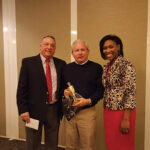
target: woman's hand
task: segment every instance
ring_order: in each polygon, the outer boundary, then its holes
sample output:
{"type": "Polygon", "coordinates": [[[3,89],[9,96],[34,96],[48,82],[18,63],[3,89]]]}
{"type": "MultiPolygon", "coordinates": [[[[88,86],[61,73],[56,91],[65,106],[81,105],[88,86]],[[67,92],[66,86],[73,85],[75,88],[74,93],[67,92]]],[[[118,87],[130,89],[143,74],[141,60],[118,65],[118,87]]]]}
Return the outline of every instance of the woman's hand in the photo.
{"type": "Polygon", "coordinates": [[[121,121],[120,130],[123,134],[128,134],[130,130],[130,120],[126,119],[124,119],[121,121]]]}
{"type": "Polygon", "coordinates": [[[120,130],[122,133],[123,134],[128,134],[130,131],[130,117],[132,110],[130,109],[125,109],[124,114],[122,121],[121,120],[120,130]]]}

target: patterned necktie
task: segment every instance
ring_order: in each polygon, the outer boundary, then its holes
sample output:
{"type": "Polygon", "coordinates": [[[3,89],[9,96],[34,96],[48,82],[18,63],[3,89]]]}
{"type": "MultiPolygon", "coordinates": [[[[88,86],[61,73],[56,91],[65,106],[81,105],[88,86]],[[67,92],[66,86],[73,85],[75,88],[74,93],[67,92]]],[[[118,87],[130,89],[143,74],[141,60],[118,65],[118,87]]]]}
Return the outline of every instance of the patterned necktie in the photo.
{"type": "Polygon", "coordinates": [[[47,84],[49,95],[49,102],[48,100],[49,104],[52,100],[52,85],[51,72],[49,64],[50,60],[48,59],[46,59],[46,76],[47,84]]]}

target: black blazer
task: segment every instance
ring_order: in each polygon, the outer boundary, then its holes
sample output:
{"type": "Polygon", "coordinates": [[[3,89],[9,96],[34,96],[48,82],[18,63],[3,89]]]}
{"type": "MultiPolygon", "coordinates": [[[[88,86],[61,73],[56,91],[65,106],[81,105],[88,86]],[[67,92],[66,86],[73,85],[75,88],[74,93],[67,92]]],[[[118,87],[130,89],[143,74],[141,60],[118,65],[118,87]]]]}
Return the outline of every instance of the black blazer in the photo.
{"type": "MultiPolygon", "coordinates": [[[[25,58],[22,61],[22,65],[21,67],[19,79],[17,93],[17,103],[19,114],[19,115],[25,112],[29,112],[31,118],[37,119],[44,122],[47,111],[48,105],[49,104],[46,104],[49,98],[47,85],[46,81],[46,77],[44,71],[41,58],[40,57],[40,53],[39,55],[31,57],[25,58]]],[[[56,95],[58,110],[58,117],[61,118],[62,116],[62,102],[61,100],[64,88],[63,80],[62,75],[62,70],[66,63],[62,60],[54,57],[55,58],[53,58],[56,69],[57,75],[57,88],[56,95]]]]}

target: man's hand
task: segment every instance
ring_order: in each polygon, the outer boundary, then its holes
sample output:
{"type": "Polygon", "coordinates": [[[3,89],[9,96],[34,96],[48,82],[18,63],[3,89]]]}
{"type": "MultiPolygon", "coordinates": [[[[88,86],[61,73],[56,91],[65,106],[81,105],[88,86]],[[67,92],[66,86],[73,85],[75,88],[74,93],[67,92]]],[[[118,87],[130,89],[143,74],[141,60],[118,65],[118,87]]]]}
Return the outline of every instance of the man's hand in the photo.
{"type": "Polygon", "coordinates": [[[76,98],[77,102],[72,105],[72,106],[81,107],[88,105],[90,105],[89,99],[81,98],[76,98]]]}
{"type": "Polygon", "coordinates": [[[28,123],[30,122],[30,117],[29,112],[24,112],[26,113],[22,113],[20,116],[22,119],[23,120],[28,123]]]}
{"type": "Polygon", "coordinates": [[[69,96],[71,96],[71,91],[70,93],[69,89],[65,89],[64,91],[64,95],[68,100],[69,96]]]}

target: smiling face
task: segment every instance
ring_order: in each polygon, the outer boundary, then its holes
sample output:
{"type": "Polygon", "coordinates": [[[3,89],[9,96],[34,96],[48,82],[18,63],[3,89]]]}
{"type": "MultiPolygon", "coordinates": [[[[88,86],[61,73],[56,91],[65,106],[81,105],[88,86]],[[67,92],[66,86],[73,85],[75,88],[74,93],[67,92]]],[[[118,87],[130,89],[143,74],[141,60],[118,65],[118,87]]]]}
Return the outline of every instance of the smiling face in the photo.
{"type": "Polygon", "coordinates": [[[105,42],[103,48],[103,54],[105,55],[105,59],[109,60],[110,62],[114,62],[118,56],[118,52],[120,49],[120,45],[118,44],[116,44],[116,42],[112,40],[108,40],[106,41],[105,42]]]}
{"type": "Polygon", "coordinates": [[[88,60],[89,51],[86,46],[85,43],[81,42],[78,42],[74,44],[73,47],[72,54],[77,63],[80,64],[84,63],[87,59],[88,60]]]}
{"type": "Polygon", "coordinates": [[[43,39],[40,45],[40,50],[42,55],[47,59],[52,58],[55,52],[56,46],[56,42],[54,41],[55,40],[49,37],[47,37],[43,39]]]}

